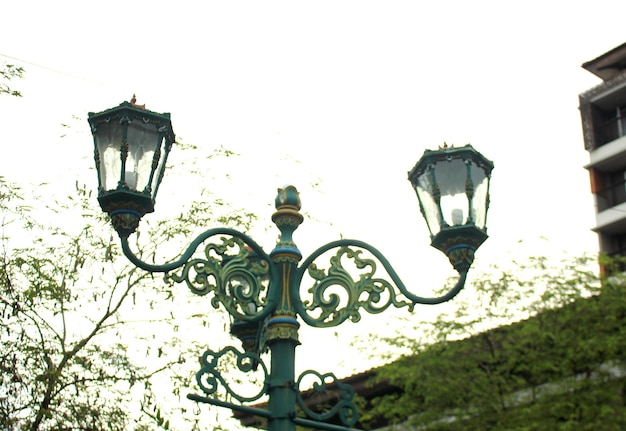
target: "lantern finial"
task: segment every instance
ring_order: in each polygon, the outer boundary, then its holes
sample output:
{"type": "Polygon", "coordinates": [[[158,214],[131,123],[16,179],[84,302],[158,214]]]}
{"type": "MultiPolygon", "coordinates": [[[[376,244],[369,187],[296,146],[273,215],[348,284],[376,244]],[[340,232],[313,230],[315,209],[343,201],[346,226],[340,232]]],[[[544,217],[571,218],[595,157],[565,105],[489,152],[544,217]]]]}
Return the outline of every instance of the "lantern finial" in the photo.
{"type": "Polygon", "coordinates": [[[136,104],[137,99],[135,94],[133,94],[133,96],[131,99],[131,106],[140,109],[146,109],[146,105],[144,104],[140,105],[136,104]]]}

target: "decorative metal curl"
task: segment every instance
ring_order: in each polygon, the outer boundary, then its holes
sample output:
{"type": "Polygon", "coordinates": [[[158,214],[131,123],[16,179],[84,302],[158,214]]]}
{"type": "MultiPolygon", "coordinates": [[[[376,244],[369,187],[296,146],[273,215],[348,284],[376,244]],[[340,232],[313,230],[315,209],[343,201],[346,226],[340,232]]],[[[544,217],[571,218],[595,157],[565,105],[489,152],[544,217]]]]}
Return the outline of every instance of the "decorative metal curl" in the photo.
{"type": "Polygon", "coordinates": [[[313,370],[307,370],[301,374],[296,383],[298,405],[307,416],[318,421],[327,421],[338,415],[341,423],[348,427],[353,425],[358,420],[358,412],[354,402],[354,391],[351,386],[338,380],[336,376],[332,373],[321,374],[313,370]],[[316,412],[309,408],[302,395],[300,386],[304,378],[309,375],[313,375],[318,380],[313,384],[312,393],[310,391],[307,399],[314,401],[322,412],[316,412]],[[327,384],[328,378],[333,380],[327,384]]]}
{"type": "Polygon", "coordinates": [[[262,397],[267,391],[268,369],[258,354],[250,352],[244,353],[240,352],[236,348],[229,346],[216,353],[208,349],[202,356],[202,368],[196,373],[196,381],[203,392],[208,395],[212,395],[217,392],[221,385],[229,395],[241,403],[255,401],[262,397]],[[243,372],[247,373],[257,371],[259,364],[264,375],[263,376],[263,386],[258,392],[251,396],[246,396],[236,393],[225,380],[218,369],[219,363],[221,358],[228,353],[234,354],[237,358],[236,363],[238,369],[243,372]]]}
{"type": "Polygon", "coordinates": [[[291,286],[294,297],[292,303],[297,313],[308,325],[318,327],[329,327],[338,326],[346,320],[359,321],[361,309],[370,313],[380,313],[392,305],[397,308],[406,307],[412,312],[415,304],[440,304],[453,298],[463,289],[467,276],[467,268],[457,267],[459,277],[455,285],[442,295],[433,297],[422,297],[409,291],[384,255],[374,247],[362,241],[351,239],[341,239],[326,244],[320,247],[302,262],[295,272],[291,286]],[[306,271],[316,282],[308,291],[312,296],[312,300],[301,300],[299,287],[306,271]],[[344,256],[352,260],[357,269],[366,270],[356,282],[341,263],[344,256]],[[327,272],[318,268],[315,263],[322,255],[334,249],[339,249],[330,260],[331,265],[327,272]],[[378,262],[382,265],[386,274],[385,278],[374,278],[378,262]],[[334,285],[347,294],[347,299],[328,289],[334,285]],[[363,249],[373,256],[373,259],[359,257],[363,249]]]}
{"type": "Polygon", "coordinates": [[[303,301],[303,311],[309,311],[320,310],[319,316],[315,317],[307,313],[307,323],[320,327],[336,326],[348,319],[356,323],[361,318],[360,309],[373,314],[381,313],[392,305],[397,308],[406,307],[413,310],[413,303],[409,301],[398,299],[394,285],[382,278],[375,277],[377,266],[375,260],[361,257],[362,250],[341,246],[334,256],[330,258],[330,267],[327,271],[320,269],[313,263],[308,266],[308,273],[316,282],[307,291],[312,294],[312,299],[303,301]],[[356,268],[364,271],[356,281],[344,267],[342,261],[344,257],[352,260],[356,268]],[[330,289],[337,286],[346,294],[345,305],[341,306],[342,299],[338,293],[330,292],[330,289]]]}
{"type": "Polygon", "coordinates": [[[204,258],[189,259],[183,266],[179,273],[169,273],[165,275],[165,280],[180,283],[184,281],[193,293],[200,295],[214,294],[211,303],[214,308],[218,308],[221,303],[235,319],[248,320],[255,317],[267,304],[266,287],[263,283],[263,279],[269,277],[269,263],[248,250],[244,241],[236,237],[221,237],[221,243],[208,243],[204,250],[204,258]]]}

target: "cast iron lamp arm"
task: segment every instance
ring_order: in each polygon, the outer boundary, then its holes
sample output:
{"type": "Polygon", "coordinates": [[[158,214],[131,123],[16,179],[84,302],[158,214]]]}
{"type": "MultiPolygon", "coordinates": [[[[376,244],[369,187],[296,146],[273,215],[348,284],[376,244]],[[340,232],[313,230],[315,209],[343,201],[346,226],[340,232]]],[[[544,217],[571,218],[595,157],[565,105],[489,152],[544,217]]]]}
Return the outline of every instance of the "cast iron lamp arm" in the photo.
{"type": "Polygon", "coordinates": [[[234,229],[221,227],[209,229],[197,236],[189,245],[177,260],[163,264],[153,264],[142,261],[131,249],[127,237],[120,237],[123,252],[130,262],[142,269],[152,273],[165,273],[165,280],[178,283],[185,282],[192,292],[199,295],[214,294],[211,302],[216,309],[220,302],[234,318],[254,322],[260,321],[266,317],[275,309],[280,293],[270,287],[262,298],[263,288],[258,280],[262,273],[268,275],[271,280],[278,279],[278,271],[270,257],[251,237],[234,229]],[[194,259],[194,255],[205,241],[207,243],[203,257],[194,259]],[[242,279],[249,284],[243,287],[229,284],[236,278],[242,279]],[[206,241],[213,237],[223,235],[228,236],[233,239],[220,238],[221,244],[206,241]],[[261,264],[255,269],[249,266],[252,253],[261,264]],[[239,255],[229,255],[225,252],[234,247],[239,247],[239,255]],[[216,252],[219,257],[211,257],[209,252],[216,252]],[[248,307],[251,303],[255,307],[248,307]]]}
{"type": "Polygon", "coordinates": [[[339,325],[348,319],[357,322],[360,318],[360,308],[372,314],[380,313],[392,305],[397,308],[406,307],[411,311],[415,304],[439,304],[454,298],[464,287],[467,276],[467,269],[458,270],[459,278],[455,285],[445,294],[435,297],[422,297],[414,294],[409,291],[385,256],[374,247],[360,240],[343,239],[331,242],[319,248],[303,261],[294,274],[292,290],[294,296],[293,301],[297,312],[308,325],[320,327],[331,327],[339,325]],[[306,270],[315,281],[308,291],[311,293],[311,299],[301,300],[300,286],[306,270]],[[331,249],[337,249],[337,253],[330,259],[331,267],[327,270],[318,269],[314,261],[331,249]],[[375,277],[376,263],[374,259],[365,258],[360,256],[362,250],[366,250],[380,262],[387,273],[392,284],[385,278],[375,277]],[[364,271],[356,281],[342,265],[341,259],[351,259],[356,267],[364,271]],[[332,288],[341,290],[347,298],[343,300],[332,288]],[[394,286],[407,300],[400,298],[394,286]]]}
{"type": "Polygon", "coordinates": [[[222,227],[223,228],[214,228],[206,230],[195,238],[181,255],[181,257],[175,261],[163,264],[152,264],[142,261],[130,248],[128,237],[124,237],[120,236],[123,253],[129,260],[132,263],[138,267],[152,273],[159,272],[169,272],[178,268],[186,264],[201,244],[211,237],[218,235],[228,235],[242,239],[246,245],[250,246],[253,251],[265,261],[271,262],[270,258],[254,240],[245,234],[234,229],[222,227]]]}

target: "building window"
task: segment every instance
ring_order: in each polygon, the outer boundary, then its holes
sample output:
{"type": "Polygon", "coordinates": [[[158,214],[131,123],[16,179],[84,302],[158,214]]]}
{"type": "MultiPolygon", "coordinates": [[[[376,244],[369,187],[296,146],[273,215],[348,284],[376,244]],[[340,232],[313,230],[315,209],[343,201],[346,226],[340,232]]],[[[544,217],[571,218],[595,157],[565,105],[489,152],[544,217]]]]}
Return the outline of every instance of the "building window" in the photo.
{"type": "Polygon", "coordinates": [[[609,109],[603,109],[595,105],[593,110],[595,139],[597,146],[600,146],[626,135],[626,106],[619,106],[609,109]]]}
{"type": "Polygon", "coordinates": [[[597,211],[600,212],[620,204],[626,202],[626,171],[620,170],[621,171],[606,173],[604,177],[605,180],[604,184],[606,186],[596,192],[597,204],[597,211]]]}

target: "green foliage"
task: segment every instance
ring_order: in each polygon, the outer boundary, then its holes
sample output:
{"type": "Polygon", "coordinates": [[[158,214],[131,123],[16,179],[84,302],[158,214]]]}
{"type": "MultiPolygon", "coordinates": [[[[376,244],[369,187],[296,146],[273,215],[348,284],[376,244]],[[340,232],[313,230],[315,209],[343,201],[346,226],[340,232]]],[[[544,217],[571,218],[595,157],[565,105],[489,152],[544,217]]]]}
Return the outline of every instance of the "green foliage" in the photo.
{"type": "Polygon", "coordinates": [[[10,81],[16,78],[23,78],[24,72],[25,72],[23,68],[12,64],[4,64],[0,69],[0,95],[8,95],[16,97],[22,97],[22,93],[10,87],[9,82],[10,81]]]}
{"type": "MultiPolygon", "coordinates": [[[[411,343],[415,353],[379,369],[370,385],[385,381],[398,388],[398,392],[370,400],[360,421],[365,428],[388,423],[407,422],[413,429],[446,430],[623,430],[626,424],[626,381],[623,360],[626,350],[626,281],[620,272],[602,280],[594,271],[595,263],[588,258],[575,259],[551,268],[542,257],[508,271],[495,271],[472,282],[475,290],[467,293],[452,311],[441,316],[426,332],[428,337],[411,343]],[[526,320],[506,325],[501,322],[520,316],[526,320]]],[[[406,340],[397,339],[388,342],[408,344],[406,340]]]]}

